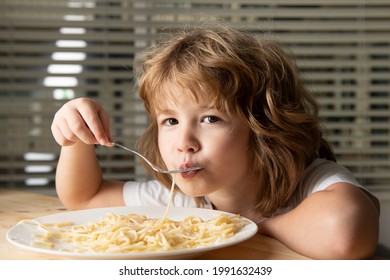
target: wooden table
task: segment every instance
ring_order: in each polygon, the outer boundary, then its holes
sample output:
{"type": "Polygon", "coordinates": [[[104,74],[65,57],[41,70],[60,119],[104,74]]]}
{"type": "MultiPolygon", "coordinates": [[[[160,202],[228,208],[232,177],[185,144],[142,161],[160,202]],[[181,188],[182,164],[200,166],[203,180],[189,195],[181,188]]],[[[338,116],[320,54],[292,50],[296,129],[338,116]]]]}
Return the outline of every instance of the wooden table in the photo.
{"type": "MultiPolygon", "coordinates": [[[[21,249],[9,243],[6,239],[6,232],[19,221],[23,219],[29,219],[56,213],[67,211],[57,197],[28,192],[0,188],[0,260],[34,260],[63,259],[63,257],[33,252],[21,249]]],[[[247,260],[260,259],[269,260],[282,259],[286,260],[299,259],[308,259],[308,258],[292,251],[277,240],[263,235],[258,234],[250,239],[239,244],[224,248],[208,252],[197,259],[236,259],[247,260]]]]}

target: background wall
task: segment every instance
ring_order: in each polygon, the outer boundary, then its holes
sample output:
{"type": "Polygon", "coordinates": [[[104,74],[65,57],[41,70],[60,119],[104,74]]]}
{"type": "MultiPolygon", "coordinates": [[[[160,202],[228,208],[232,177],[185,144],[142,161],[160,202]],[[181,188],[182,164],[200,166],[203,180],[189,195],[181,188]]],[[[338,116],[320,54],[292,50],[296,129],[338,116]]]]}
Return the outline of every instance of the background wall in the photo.
{"type": "MultiPolygon", "coordinates": [[[[329,139],[333,145],[339,162],[349,168],[363,185],[384,197],[389,196],[390,176],[390,0],[283,0],[233,1],[201,0],[193,1],[67,0],[0,0],[0,186],[28,188],[32,189],[47,186],[53,189],[55,168],[60,148],[51,137],[50,126],[54,114],[63,103],[72,98],[86,96],[98,99],[110,113],[114,137],[125,145],[132,146],[145,127],[148,120],[138,99],[132,79],[132,64],[135,55],[168,31],[200,24],[204,21],[226,23],[236,28],[249,31],[258,36],[271,36],[284,42],[293,52],[306,83],[316,97],[321,106],[320,116],[329,130],[329,139]]],[[[132,156],[122,150],[96,147],[106,177],[127,180],[146,180],[146,175],[132,156]]]]}

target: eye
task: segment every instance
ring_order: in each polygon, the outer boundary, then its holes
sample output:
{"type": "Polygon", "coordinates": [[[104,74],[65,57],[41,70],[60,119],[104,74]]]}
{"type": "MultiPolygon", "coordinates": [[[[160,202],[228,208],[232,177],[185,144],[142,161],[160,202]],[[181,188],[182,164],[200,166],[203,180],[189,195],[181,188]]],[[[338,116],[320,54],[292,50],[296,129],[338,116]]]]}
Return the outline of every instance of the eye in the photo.
{"type": "Polygon", "coordinates": [[[174,118],[168,118],[164,120],[163,123],[164,125],[169,126],[177,125],[178,124],[178,120],[174,118]]]}
{"type": "Polygon", "coordinates": [[[206,123],[210,123],[211,124],[216,123],[222,120],[220,119],[222,118],[220,118],[216,116],[210,115],[212,116],[208,116],[204,117],[203,121],[206,123]]]}

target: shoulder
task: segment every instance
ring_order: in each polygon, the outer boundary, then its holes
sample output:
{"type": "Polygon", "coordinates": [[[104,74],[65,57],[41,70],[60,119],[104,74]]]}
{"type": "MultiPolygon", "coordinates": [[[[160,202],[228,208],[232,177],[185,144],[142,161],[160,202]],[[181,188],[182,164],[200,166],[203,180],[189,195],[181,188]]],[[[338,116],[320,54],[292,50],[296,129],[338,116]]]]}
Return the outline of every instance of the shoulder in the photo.
{"type": "Polygon", "coordinates": [[[345,167],[335,162],[322,159],[317,159],[306,169],[304,178],[303,179],[301,187],[301,200],[310,195],[320,191],[329,190],[336,190],[345,193],[349,196],[353,196],[354,193],[359,195],[364,194],[371,199],[379,210],[379,204],[378,199],[359,183],[352,173],[345,167]]]}
{"type": "Polygon", "coordinates": [[[306,196],[312,193],[323,190],[336,183],[348,183],[358,187],[363,188],[350,171],[345,167],[335,162],[323,159],[315,159],[306,169],[302,181],[301,185],[301,189],[305,194],[306,196]]]}
{"type": "Polygon", "coordinates": [[[277,213],[281,213],[286,212],[296,207],[309,196],[320,191],[331,190],[337,190],[337,192],[348,193],[352,193],[360,195],[364,193],[370,197],[374,202],[376,204],[377,199],[364,188],[347,168],[335,162],[323,159],[316,159],[305,170],[301,183],[287,207],[278,210],[277,213]]]}
{"type": "Polygon", "coordinates": [[[315,159],[305,170],[301,182],[295,193],[291,199],[289,205],[283,208],[278,209],[277,213],[281,213],[286,212],[297,206],[306,198],[312,194],[316,192],[325,190],[329,187],[337,183],[348,183],[357,187],[363,188],[362,187],[349,170],[343,166],[335,162],[323,159],[315,159]]]}

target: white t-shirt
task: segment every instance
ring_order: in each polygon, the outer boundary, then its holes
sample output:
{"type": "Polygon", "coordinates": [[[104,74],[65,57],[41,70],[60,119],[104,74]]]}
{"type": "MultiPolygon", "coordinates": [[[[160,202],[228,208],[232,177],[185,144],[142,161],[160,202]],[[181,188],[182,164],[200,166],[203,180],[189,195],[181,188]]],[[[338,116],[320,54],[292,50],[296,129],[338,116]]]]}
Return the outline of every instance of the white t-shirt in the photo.
{"type": "MultiPolygon", "coordinates": [[[[352,184],[358,187],[362,187],[357,181],[349,170],[342,166],[334,162],[323,159],[316,159],[313,163],[309,165],[305,171],[304,177],[293,200],[293,205],[282,209],[278,209],[277,214],[289,211],[291,209],[311,194],[325,189],[334,183],[345,182],[352,184]]],[[[152,179],[151,181],[139,182],[130,181],[125,183],[123,192],[125,204],[128,206],[166,206],[169,199],[170,190],[161,185],[158,181],[152,179]]],[[[195,203],[193,198],[180,192],[176,192],[173,199],[172,204],[173,207],[196,207],[195,203]]],[[[213,204],[206,198],[207,204],[201,207],[211,209],[213,204]]]]}

